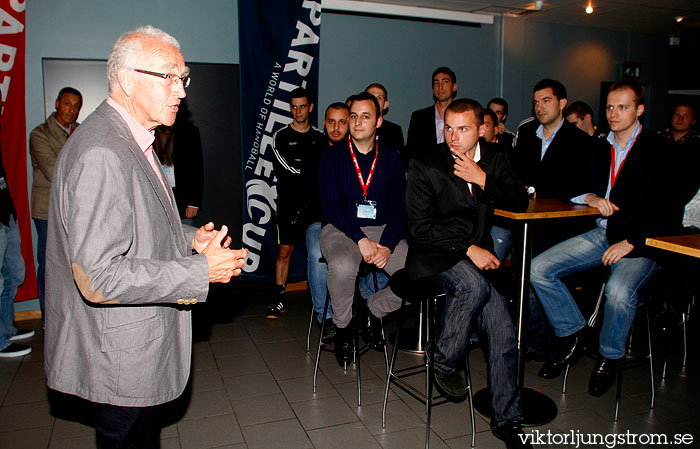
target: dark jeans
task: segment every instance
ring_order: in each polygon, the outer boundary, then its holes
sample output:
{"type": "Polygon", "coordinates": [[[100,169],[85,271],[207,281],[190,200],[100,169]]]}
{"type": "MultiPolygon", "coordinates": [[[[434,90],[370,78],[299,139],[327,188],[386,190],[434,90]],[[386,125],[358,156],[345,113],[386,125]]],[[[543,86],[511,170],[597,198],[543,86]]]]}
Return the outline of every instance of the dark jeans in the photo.
{"type": "Polygon", "coordinates": [[[97,443],[98,449],[156,449],[160,448],[161,416],[161,406],[141,407],[125,407],[106,404],[94,403],[94,415],[97,443]]]}
{"type": "Polygon", "coordinates": [[[488,383],[491,391],[493,412],[491,426],[497,426],[508,419],[521,420],[520,390],[517,384],[517,366],[518,354],[516,336],[516,330],[509,312],[506,298],[496,290],[482,272],[469,259],[464,259],[448,270],[430,277],[429,281],[439,284],[447,294],[444,307],[435,328],[436,333],[434,363],[443,371],[452,372],[463,364],[468,352],[469,339],[472,334],[472,323],[476,323],[487,359],[488,383]]]}
{"type": "Polygon", "coordinates": [[[47,225],[47,220],[37,219],[33,219],[37,234],[37,261],[38,263],[37,274],[38,297],[40,304],[42,328],[45,323],[45,304],[44,300],[45,296],[45,257],[46,247],[47,225]]]}

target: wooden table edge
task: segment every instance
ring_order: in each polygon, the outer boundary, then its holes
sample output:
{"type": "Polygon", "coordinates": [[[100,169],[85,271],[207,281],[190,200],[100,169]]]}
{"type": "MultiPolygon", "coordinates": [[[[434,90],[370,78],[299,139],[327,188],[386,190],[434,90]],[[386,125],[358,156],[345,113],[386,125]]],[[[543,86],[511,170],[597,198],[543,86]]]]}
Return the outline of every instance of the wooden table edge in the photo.
{"type": "Polygon", "coordinates": [[[689,235],[658,237],[650,237],[646,239],[646,245],[652,247],[698,258],[700,258],[700,247],[696,248],[690,247],[677,241],[691,236],[696,240],[700,241],[700,234],[691,234],[689,235]]]}

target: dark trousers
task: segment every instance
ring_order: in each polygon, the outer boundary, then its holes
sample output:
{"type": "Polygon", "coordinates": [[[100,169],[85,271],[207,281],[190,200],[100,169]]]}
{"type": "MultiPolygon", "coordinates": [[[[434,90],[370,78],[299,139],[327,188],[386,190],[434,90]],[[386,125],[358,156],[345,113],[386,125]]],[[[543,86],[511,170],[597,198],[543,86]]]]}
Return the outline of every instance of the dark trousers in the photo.
{"type": "Polygon", "coordinates": [[[446,294],[446,300],[435,329],[436,335],[434,353],[434,363],[443,371],[452,372],[463,364],[468,352],[469,340],[472,334],[472,325],[476,323],[480,336],[486,338],[483,347],[487,358],[488,374],[488,383],[491,391],[493,412],[491,426],[497,426],[506,420],[521,420],[520,390],[517,384],[517,364],[518,354],[515,327],[509,312],[506,298],[496,290],[482,272],[469,259],[465,259],[446,271],[429,277],[429,281],[441,285],[446,294]]]}
{"type": "Polygon", "coordinates": [[[97,435],[97,449],[158,449],[160,445],[160,434],[162,425],[161,416],[161,406],[143,407],[125,407],[106,404],[94,403],[94,422],[97,435]]]}
{"type": "Polygon", "coordinates": [[[45,323],[45,256],[46,248],[47,226],[47,220],[37,219],[33,219],[37,233],[37,260],[38,264],[37,275],[38,296],[40,304],[42,328],[45,323]]]}

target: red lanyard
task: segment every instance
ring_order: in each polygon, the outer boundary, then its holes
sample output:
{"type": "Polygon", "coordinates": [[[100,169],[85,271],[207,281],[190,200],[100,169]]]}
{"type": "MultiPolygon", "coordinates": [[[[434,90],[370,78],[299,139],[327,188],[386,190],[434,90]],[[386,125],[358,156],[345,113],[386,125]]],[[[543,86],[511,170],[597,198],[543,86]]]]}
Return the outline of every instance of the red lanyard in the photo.
{"type": "Polygon", "coordinates": [[[360,184],[363,190],[364,197],[367,197],[368,188],[371,182],[376,165],[378,156],[378,140],[375,140],[376,144],[376,150],[374,159],[368,175],[367,181],[365,184],[362,174],[356,157],[352,148],[352,143],[350,134],[348,136],[348,140],[350,153],[355,167],[360,184]]]}
{"type": "MultiPolygon", "coordinates": [[[[610,182],[610,189],[612,190],[616,181],[617,177],[623,166],[629,153],[636,142],[639,135],[638,133],[621,163],[619,168],[616,173],[615,168],[616,162],[614,146],[611,143],[611,161],[610,182]]],[[[640,123],[640,134],[642,128],[640,123]]]]}

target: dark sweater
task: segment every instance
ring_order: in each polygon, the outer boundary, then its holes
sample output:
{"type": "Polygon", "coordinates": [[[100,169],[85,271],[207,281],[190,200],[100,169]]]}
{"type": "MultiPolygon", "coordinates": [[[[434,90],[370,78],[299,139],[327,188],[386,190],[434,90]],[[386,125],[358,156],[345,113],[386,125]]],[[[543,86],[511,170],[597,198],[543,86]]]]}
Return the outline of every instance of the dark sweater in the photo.
{"type": "MultiPolygon", "coordinates": [[[[360,227],[386,225],[379,243],[393,251],[398,242],[403,238],[404,226],[403,215],[406,184],[402,160],[399,154],[379,141],[378,148],[379,153],[374,174],[368,189],[367,200],[376,201],[377,219],[367,219],[357,218],[357,204],[363,200],[363,193],[349,149],[347,140],[343,140],[324,151],[321,157],[319,172],[319,187],[323,216],[322,225],[330,223],[343,232],[356,243],[365,236],[360,227]]],[[[376,153],[376,148],[366,154],[361,154],[353,144],[353,149],[365,183],[376,153]]]]}

